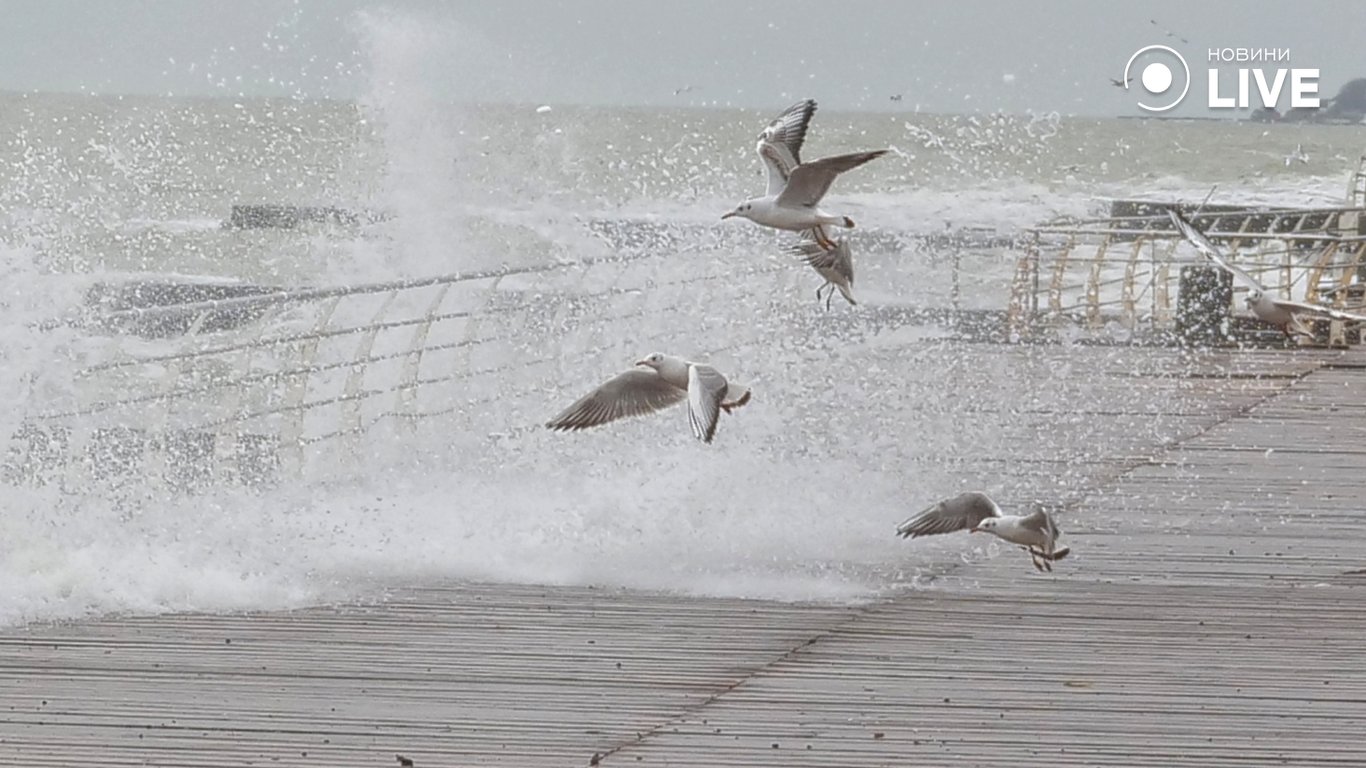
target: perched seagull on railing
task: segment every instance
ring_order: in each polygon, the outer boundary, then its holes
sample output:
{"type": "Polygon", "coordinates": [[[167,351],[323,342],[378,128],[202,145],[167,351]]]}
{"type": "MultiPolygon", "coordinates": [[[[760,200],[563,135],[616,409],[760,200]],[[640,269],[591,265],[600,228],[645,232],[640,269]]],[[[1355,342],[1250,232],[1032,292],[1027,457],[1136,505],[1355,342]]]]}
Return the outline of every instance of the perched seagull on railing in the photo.
{"type": "Polygon", "coordinates": [[[813,236],[827,251],[836,247],[818,227],[827,225],[851,228],[856,225],[850,217],[823,212],[818,206],[838,175],[864,164],[887,153],[886,149],[833,156],[806,163],[800,162],[800,150],[817,103],[808,99],[792,105],[759,134],[756,150],[765,166],[767,177],[767,188],[764,196],[745,200],[732,211],[723,215],[722,219],[738,216],[772,228],[796,231],[813,230],[813,236]]]}
{"type": "Polygon", "coordinates": [[[819,302],[826,287],[830,289],[825,299],[828,312],[836,288],[850,305],[858,305],[851,290],[854,279],[854,269],[848,239],[843,237],[835,240],[833,249],[825,249],[810,232],[805,232],[800,243],[786,248],[787,253],[800,257],[826,281],[816,290],[816,296],[819,302]]]}
{"type": "Polygon", "coordinates": [[[665,409],[685,399],[688,403],[688,419],[694,435],[705,443],[711,443],[718,425],[721,411],[729,412],[746,404],[751,398],[750,388],[727,382],[725,377],[709,365],[691,362],[675,356],[655,353],[637,362],[637,367],[617,375],[577,401],[545,425],[548,429],[560,431],[574,431],[602,425],[626,417],[643,415],[665,409]]]}
{"type": "Polygon", "coordinates": [[[1313,330],[1303,325],[1300,315],[1309,315],[1336,320],[1366,323],[1366,316],[1354,314],[1323,306],[1283,299],[1274,299],[1267,295],[1266,288],[1253,276],[1233,264],[1217,245],[1174,208],[1168,208],[1170,219],[1186,240],[1211,261],[1231,274],[1249,289],[1246,299],[1246,305],[1258,319],[1274,326],[1292,340],[1297,334],[1313,339],[1313,330]]]}
{"type": "Polygon", "coordinates": [[[941,501],[900,524],[896,530],[902,538],[911,538],[967,530],[971,532],[986,532],[1028,550],[1036,570],[1051,571],[1053,561],[1061,560],[1070,553],[1070,547],[1055,548],[1061,532],[1044,509],[1038,506],[1029,515],[1004,515],[996,503],[986,494],[979,492],[968,492],[941,501]]]}

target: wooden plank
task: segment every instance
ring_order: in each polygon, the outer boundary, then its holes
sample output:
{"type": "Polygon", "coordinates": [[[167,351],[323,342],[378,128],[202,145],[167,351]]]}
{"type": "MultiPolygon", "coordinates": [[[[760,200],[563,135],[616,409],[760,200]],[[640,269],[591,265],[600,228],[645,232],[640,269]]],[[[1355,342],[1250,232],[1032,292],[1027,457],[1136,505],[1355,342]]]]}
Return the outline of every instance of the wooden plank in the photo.
{"type": "MultiPolygon", "coordinates": [[[[1085,388],[1068,379],[1028,390],[1039,419],[1003,419],[1011,405],[964,393],[963,428],[1005,431],[990,456],[960,456],[942,466],[1037,474],[1075,494],[1061,521],[1074,552],[1049,575],[1035,574],[1015,548],[964,538],[965,552],[911,588],[888,572],[886,595],[863,605],[816,605],[698,598],[611,589],[474,584],[397,590],[378,603],[258,614],[132,616],[0,631],[0,764],[33,766],[377,766],[406,754],[421,768],[458,765],[585,766],[596,752],[605,766],[873,766],[877,765],[1154,766],[1363,765],[1366,745],[1357,734],[1366,717],[1366,573],[1363,463],[1366,376],[1339,366],[1351,356],[1236,353],[1185,358],[1169,351],[1135,350],[1131,370],[1112,370],[1111,352],[1046,350],[1023,367],[1092,364],[1085,388]],[[1069,440],[1038,435],[1058,418],[1070,420],[1069,440]],[[1152,397],[1132,399],[1135,375],[1152,397]]],[[[1003,353],[983,347],[969,366],[1003,353]]],[[[914,407],[890,392],[885,407],[914,407]]]]}

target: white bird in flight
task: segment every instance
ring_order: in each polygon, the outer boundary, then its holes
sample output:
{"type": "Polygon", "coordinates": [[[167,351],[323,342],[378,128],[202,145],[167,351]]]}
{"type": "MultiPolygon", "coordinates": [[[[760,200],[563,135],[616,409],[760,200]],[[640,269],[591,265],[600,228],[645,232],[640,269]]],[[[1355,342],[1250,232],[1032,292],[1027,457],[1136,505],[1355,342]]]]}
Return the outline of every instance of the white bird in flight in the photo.
{"type": "Polygon", "coordinates": [[[1191,222],[1173,207],[1168,209],[1170,219],[1183,237],[1212,262],[1245,284],[1249,290],[1246,299],[1246,304],[1257,318],[1278,328],[1288,338],[1294,338],[1297,334],[1313,340],[1314,332],[1303,324],[1301,315],[1310,315],[1336,320],[1366,323],[1366,317],[1323,306],[1283,299],[1274,299],[1267,295],[1266,288],[1254,277],[1232,263],[1222,250],[1191,222]]]}
{"type": "Polygon", "coordinates": [[[772,228],[796,231],[814,230],[813,236],[820,245],[830,251],[835,246],[819,227],[825,225],[853,228],[855,224],[851,217],[823,212],[818,206],[838,175],[888,153],[886,149],[833,156],[806,163],[800,161],[800,150],[817,103],[808,99],[792,105],[760,133],[756,149],[767,171],[767,188],[764,196],[745,200],[732,211],[723,215],[722,220],[738,216],[772,228]]]}
{"type": "Polygon", "coordinates": [[[840,238],[834,241],[833,249],[824,248],[813,235],[814,231],[804,233],[801,242],[786,249],[789,254],[803,258],[825,281],[816,291],[816,296],[819,302],[826,287],[831,288],[825,298],[828,311],[836,289],[850,305],[858,305],[852,291],[854,279],[854,270],[848,238],[840,238]]]}
{"type": "Polygon", "coordinates": [[[710,443],[715,435],[721,411],[729,412],[746,404],[751,396],[749,388],[728,382],[724,376],[710,366],[655,352],[636,363],[637,367],[617,375],[574,403],[546,424],[547,428],[558,431],[574,431],[602,425],[626,417],[642,415],[662,410],[686,399],[688,403],[688,419],[694,435],[705,443],[710,443]]]}
{"type": "Polygon", "coordinates": [[[1035,569],[1042,571],[1052,571],[1052,561],[1061,560],[1071,552],[1069,547],[1056,548],[1061,532],[1044,509],[1037,506],[1030,515],[1004,515],[996,503],[983,492],[967,492],[939,502],[900,524],[896,533],[905,539],[954,532],[961,530],[990,533],[1006,541],[1019,545],[1030,553],[1035,569]]]}

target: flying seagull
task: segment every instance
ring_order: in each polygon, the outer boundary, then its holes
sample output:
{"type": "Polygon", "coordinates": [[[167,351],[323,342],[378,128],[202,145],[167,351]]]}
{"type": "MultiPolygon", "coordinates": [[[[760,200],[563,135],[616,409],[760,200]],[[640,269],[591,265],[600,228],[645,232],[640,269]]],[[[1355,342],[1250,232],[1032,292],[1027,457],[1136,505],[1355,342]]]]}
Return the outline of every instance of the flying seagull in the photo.
{"type": "Polygon", "coordinates": [[[835,240],[833,249],[825,249],[816,238],[813,231],[804,233],[800,243],[786,249],[787,253],[800,257],[826,281],[815,291],[819,303],[822,297],[822,292],[826,287],[830,289],[826,297],[826,309],[829,310],[836,288],[850,305],[858,305],[852,291],[854,279],[854,269],[848,239],[843,237],[835,240]]]}
{"type": "Polygon", "coordinates": [[[850,217],[823,212],[818,206],[838,175],[864,164],[887,153],[886,149],[853,153],[825,158],[807,163],[800,162],[800,151],[812,116],[816,109],[816,101],[809,99],[793,104],[759,134],[756,150],[765,166],[767,174],[767,188],[764,196],[745,200],[720,218],[742,217],[771,228],[796,231],[814,230],[814,237],[827,251],[835,247],[818,227],[822,224],[850,228],[856,226],[850,217]]]}
{"type": "Polygon", "coordinates": [[[1285,167],[1290,167],[1294,161],[1303,164],[1309,164],[1309,155],[1303,151],[1302,144],[1297,144],[1296,148],[1294,152],[1286,155],[1283,159],[1285,167]]]}
{"type": "Polygon", "coordinates": [[[1150,24],[1165,31],[1165,36],[1169,38],[1175,37],[1185,44],[1189,44],[1189,40],[1187,38],[1179,36],[1173,31],[1162,27],[1155,19],[1150,19],[1150,24]]]}
{"type": "Polygon", "coordinates": [[[1030,553],[1035,569],[1042,571],[1052,571],[1051,563],[1067,556],[1071,552],[1069,547],[1055,548],[1061,532],[1044,509],[1038,505],[1029,515],[1004,515],[996,503],[983,492],[967,492],[939,502],[900,524],[896,530],[901,537],[909,538],[955,532],[961,530],[990,533],[1006,541],[1019,545],[1030,553]]]}
{"type": "Polygon", "coordinates": [[[637,367],[617,375],[571,405],[547,424],[547,428],[558,431],[574,431],[602,425],[626,417],[642,415],[662,410],[686,399],[688,403],[688,418],[693,434],[705,443],[712,443],[722,410],[728,413],[749,402],[751,394],[749,388],[727,382],[725,377],[709,365],[691,362],[675,356],[655,353],[635,363],[637,367]]]}
{"type": "Polygon", "coordinates": [[[1114,86],[1120,88],[1127,89],[1128,85],[1133,82],[1133,78],[1131,76],[1123,80],[1115,78],[1110,78],[1110,83],[1114,86]]]}
{"type": "Polygon", "coordinates": [[[1167,209],[1170,219],[1186,240],[1211,261],[1231,274],[1249,289],[1245,303],[1257,318],[1276,327],[1289,339],[1299,335],[1312,339],[1314,335],[1311,329],[1304,325],[1300,316],[1307,315],[1343,321],[1366,322],[1366,316],[1358,315],[1323,306],[1283,299],[1274,299],[1267,295],[1266,288],[1255,278],[1232,263],[1219,247],[1180,213],[1174,206],[1167,209]]]}

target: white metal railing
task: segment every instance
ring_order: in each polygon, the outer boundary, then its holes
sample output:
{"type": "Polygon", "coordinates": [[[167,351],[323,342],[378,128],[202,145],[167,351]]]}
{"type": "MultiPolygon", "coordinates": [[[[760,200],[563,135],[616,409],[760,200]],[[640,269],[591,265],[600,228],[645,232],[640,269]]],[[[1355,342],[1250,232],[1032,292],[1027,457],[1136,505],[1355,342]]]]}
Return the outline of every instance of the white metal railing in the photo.
{"type": "MultiPolygon", "coordinates": [[[[99,319],[105,327],[190,315],[201,319],[216,312],[265,308],[259,321],[229,332],[177,338],[153,354],[124,351],[126,337],[108,336],[109,356],[73,371],[73,401],[58,408],[26,403],[26,417],[4,460],[4,476],[12,482],[77,484],[129,476],[186,490],[214,481],[258,483],[277,473],[307,472],[313,445],[362,434],[383,420],[406,422],[442,416],[456,429],[506,430],[505,422],[477,414],[525,406],[529,396],[564,379],[564,369],[610,354],[624,365],[656,347],[694,354],[714,354],[759,342],[775,328],[741,309],[755,302],[735,302],[738,293],[783,296],[812,279],[809,271],[787,261],[701,259],[639,253],[570,263],[501,269],[343,287],[311,288],[187,304],[113,311],[99,319]],[[726,334],[707,334],[692,318],[714,316],[726,334]],[[724,346],[698,347],[707,338],[724,338],[724,346]]],[[[549,413],[512,425],[531,430],[549,413]]]]}
{"type": "MultiPolygon", "coordinates": [[[[1176,289],[1181,265],[1209,263],[1179,237],[1164,214],[1051,223],[1030,229],[1016,267],[1006,319],[1014,336],[1029,337],[1064,317],[1094,330],[1113,320],[1130,329],[1167,330],[1173,323],[1176,289]]],[[[1238,265],[1280,296],[1313,302],[1326,298],[1344,307],[1348,286],[1362,282],[1366,269],[1366,234],[1361,233],[1362,208],[1325,208],[1319,209],[1219,211],[1200,215],[1198,226],[1208,227],[1207,236],[1223,244],[1238,265]],[[1235,229],[1219,228],[1224,221],[1237,225],[1235,229]]]]}
{"type": "Polygon", "coordinates": [[[1366,153],[1359,157],[1357,168],[1349,177],[1346,204],[1351,207],[1360,208],[1366,208],[1366,153]]]}

